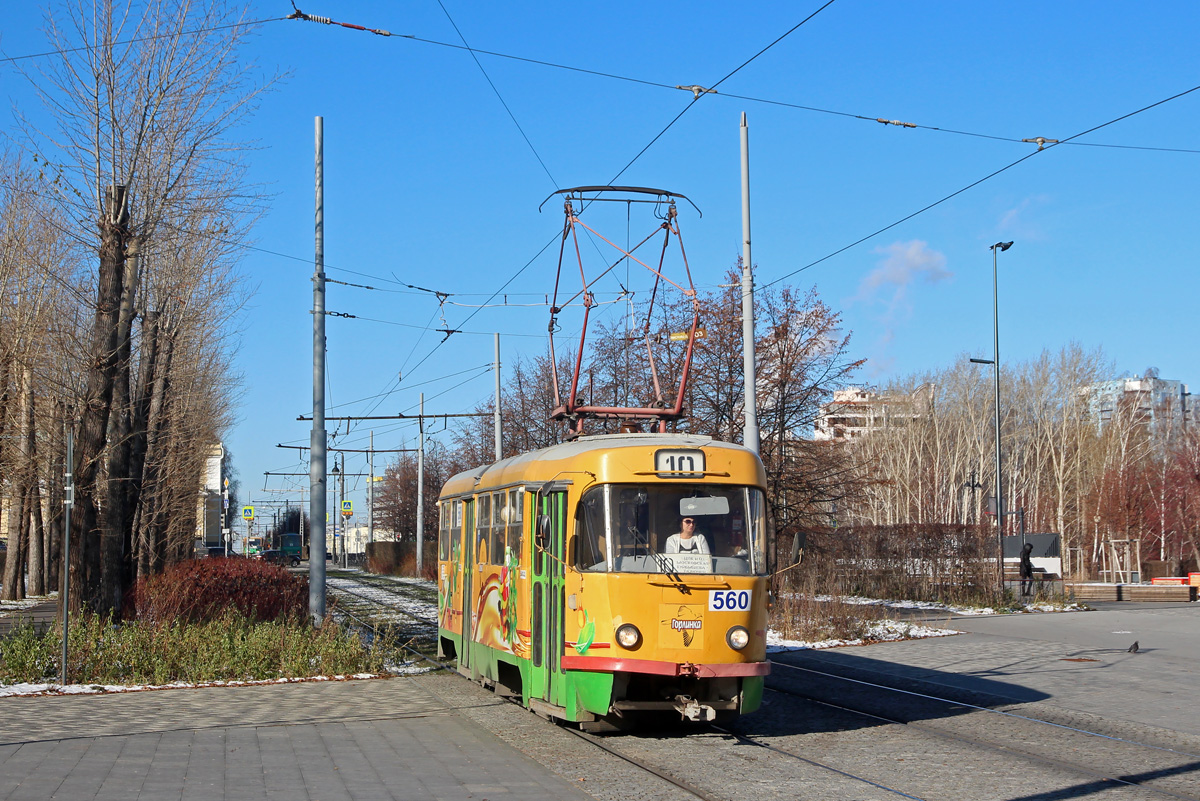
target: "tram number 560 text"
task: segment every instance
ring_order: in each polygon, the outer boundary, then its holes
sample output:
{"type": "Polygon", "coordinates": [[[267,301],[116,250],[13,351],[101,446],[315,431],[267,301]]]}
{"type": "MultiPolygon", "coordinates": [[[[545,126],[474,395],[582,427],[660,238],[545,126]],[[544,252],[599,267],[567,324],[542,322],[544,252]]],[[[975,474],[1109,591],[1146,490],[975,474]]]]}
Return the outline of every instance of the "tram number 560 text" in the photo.
{"type": "Polygon", "coordinates": [[[718,591],[710,591],[708,607],[709,611],[747,611],[751,605],[752,591],[748,590],[737,591],[733,590],[720,590],[718,591]]]}

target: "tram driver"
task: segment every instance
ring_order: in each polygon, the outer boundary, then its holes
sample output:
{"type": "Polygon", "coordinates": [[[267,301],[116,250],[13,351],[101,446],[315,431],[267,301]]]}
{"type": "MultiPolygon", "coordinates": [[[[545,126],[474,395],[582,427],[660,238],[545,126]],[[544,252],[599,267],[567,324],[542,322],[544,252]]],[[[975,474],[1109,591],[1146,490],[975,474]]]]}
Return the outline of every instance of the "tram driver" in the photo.
{"type": "Polygon", "coordinates": [[[681,520],[679,532],[668,537],[666,543],[665,554],[682,553],[709,554],[711,553],[706,537],[702,534],[697,533],[695,529],[696,522],[694,517],[685,517],[681,520]]]}

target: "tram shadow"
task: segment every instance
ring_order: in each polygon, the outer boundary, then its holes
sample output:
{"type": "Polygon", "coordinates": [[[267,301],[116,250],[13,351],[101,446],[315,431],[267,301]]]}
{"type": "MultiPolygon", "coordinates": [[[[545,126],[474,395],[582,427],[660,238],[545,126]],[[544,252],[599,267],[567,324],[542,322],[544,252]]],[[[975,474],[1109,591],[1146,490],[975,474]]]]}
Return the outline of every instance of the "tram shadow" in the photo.
{"type": "MultiPolygon", "coordinates": [[[[992,675],[917,667],[854,654],[850,650],[794,651],[772,655],[772,672],[767,678],[763,704],[759,711],[740,720],[737,727],[746,734],[779,735],[831,732],[870,728],[892,722],[912,722],[959,716],[976,710],[1046,700],[1050,695],[992,675]]],[[[988,673],[1003,673],[1003,666],[988,673]]]]}

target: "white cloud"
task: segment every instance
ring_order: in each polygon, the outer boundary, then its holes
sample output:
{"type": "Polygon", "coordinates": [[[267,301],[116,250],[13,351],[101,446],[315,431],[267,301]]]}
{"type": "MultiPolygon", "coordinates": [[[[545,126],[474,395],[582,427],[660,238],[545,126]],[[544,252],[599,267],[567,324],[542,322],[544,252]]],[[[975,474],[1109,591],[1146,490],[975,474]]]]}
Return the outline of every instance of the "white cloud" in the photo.
{"type": "Polygon", "coordinates": [[[933,284],[951,278],[954,274],[947,270],[945,255],[929,248],[928,243],[919,239],[906,242],[897,242],[875,249],[876,253],[884,255],[875,268],[861,281],[857,294],[850,302],[859,302],[883,307],[879,317],[883,330],[875,342],[868,370],[877,373],[888,368],[892,360],[887,354],[887,348],[894,338],[894,326],[912,316],[913,308],[909,296],[909,288],[918,283],[933,284]]]}
{"type": "Polygon", "coordinates": [[[892,287],[892,296],[888,304],[892,309],[905,298],[909,286],[921,279],[926,283],[936,283],[951,277],[953,273],[945,269],[946,258],[943,254],[928,247],[928,243],[920,240],[912,240],[908,242],[897,242],[885,247],[876,248],[874,252],[887,255],[876,268],[864,278],[860,285],[858,299],[866,300],[881,299],[875,297],[883,287],[892,287]]]}

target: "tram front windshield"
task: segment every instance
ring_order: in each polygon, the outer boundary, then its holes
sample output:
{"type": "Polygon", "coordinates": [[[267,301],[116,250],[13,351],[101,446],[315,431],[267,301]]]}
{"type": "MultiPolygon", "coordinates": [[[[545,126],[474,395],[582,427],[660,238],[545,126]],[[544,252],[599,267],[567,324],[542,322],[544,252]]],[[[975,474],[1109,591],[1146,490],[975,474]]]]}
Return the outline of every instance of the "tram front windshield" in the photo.
{"type": "Polygon", "coordinates": [[[765,552],[765,499],[761,490],[750,487],[688,484],[654,485],[606,485],[592,488],[584,496],[578,510],[572,556],[577,569],[593,572],[615,572],[742,575],[766,573],[765,552]]]}

